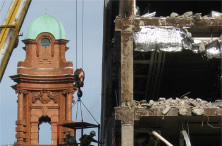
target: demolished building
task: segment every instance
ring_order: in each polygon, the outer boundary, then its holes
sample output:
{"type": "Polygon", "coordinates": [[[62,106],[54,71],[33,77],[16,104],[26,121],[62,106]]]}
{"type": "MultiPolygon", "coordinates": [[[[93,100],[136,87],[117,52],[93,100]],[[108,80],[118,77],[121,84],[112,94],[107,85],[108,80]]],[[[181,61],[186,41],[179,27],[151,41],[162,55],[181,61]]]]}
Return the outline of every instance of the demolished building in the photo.
{"type": "Polygon", "coordinates": [[[221,90],[221,68],[222,24],[221,1],[178,1],[130,0],[105,0],[104,35],[103,64],[102,113],[101,119],[102,121],[101,135],[105,145],[128,146],[157,146],[165,145],[163,141],[160,142],[154,132],[156,132],[172,144],[181,146],[188,145],[198,146],[221,145],[221,117],[222,113],[221,90]]]}

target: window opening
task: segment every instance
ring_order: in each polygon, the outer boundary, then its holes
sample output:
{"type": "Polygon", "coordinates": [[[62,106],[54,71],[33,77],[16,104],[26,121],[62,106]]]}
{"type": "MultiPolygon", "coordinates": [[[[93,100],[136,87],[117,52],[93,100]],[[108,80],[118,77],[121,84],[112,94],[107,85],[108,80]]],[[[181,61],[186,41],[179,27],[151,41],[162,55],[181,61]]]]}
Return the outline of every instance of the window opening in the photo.
{"type": "Polygon", "coordinates": [[[45,38],[41,39],[41,46],[45,48],[48,48],[50,44],[50,40],[48,38],[45,38]]]}
{"type": "Polygon", "coordinates": [[[51,144],[51,119],[47,116],[42,116],[39,120],[39,144],[51,144]]]}

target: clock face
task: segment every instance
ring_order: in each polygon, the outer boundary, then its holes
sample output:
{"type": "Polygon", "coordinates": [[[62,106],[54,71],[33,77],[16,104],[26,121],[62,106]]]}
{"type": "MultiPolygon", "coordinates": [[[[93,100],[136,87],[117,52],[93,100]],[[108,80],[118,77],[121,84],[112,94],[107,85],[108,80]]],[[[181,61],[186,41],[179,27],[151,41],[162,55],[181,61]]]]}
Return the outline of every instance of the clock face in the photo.
{"type": "Polygon", "coordinates": [[[49,48],[48,47],[50,44],[50,40],[48,38],[44,38],[42,39],[41,40],[41,46],[45,48],[49,48]]]}

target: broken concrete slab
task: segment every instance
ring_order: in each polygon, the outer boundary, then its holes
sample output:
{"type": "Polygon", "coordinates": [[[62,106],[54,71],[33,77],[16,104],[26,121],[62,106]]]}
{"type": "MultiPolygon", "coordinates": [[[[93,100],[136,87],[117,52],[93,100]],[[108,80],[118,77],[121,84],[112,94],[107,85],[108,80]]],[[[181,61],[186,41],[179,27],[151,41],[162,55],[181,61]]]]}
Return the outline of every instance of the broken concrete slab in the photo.
{"type": "Polygon", "coordinates": [[[200,107],[201,108],[194,108],[192,109],[192,113],[194,113],[196,115],[203,115],[204,111],[204,109],[200,107]]]}
{"type": "Polygon", "coordinates": [[[170,15],[170,17],[174,18],[179,16],[180,15],[174,12],[173,11],[170,15]]]}
{"type": "Polygon", "coordinates": [[[183,116],[188,115],[189,112],[188,111],[186,108],[179,108],[179,114],[183,116]]]}
{"type": "Polygon", "coordinates": [[[187,11],[189,12],[186,12],[182,15],[185,17],[190,17],[194,14],[193,13],[192,11],[187,11]]]}
{"type": "Polygon", "coordinates": [[[162,112],[164,115],[168,113],[171,108],[169,105],[166,105],[166,106],[162,112]]]}

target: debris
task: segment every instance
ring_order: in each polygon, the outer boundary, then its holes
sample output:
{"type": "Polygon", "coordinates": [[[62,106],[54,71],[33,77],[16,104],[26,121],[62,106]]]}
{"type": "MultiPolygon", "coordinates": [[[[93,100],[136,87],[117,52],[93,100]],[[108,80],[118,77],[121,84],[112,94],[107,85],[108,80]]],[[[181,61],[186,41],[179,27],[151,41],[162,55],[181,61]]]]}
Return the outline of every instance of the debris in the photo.
{"type": "Polygon", "coordinates": [[[163,142],[168,146],[174,146],[164,138],[159,134],[155,131],[152,131],[152,134],[163,142]]]}
{"type": "Polygon", "coordinates": [[[128,102],[122,102],[121,106],[125,107],[128,106],[129,106],[128,102]]]}
{"type": "Polygon", "coordinates": [[[156,12],[149,13],[149,12],[145,14],[140,17],[154,17],[156,14],[156,12]]]}
{"type": "Polygon", "coordinates": [[[170,17],[174,18],[179,16],[180,15],[174,12],[173,11],[170,15],[170,17]]]}
{"type": "Polygon", "coordinates": [[[137,5],[136,8],[136,16],[140,16],[140,9],[137,5]]]}
{"type": "Polygon", "coordinates": [[[192,114],[193,113],[196,115],[203,115],[204,111],[205,110],[201,107],[197,108],[193,108],[192,110],[192,114]]]}
{"type": "Polygon", "coordinates": [[[220,99],[219,99],[214,102],[211,103],[215,106],[217,106],[222,108],[222,100],[220,99]]]}
{"type": "Polygon", "coordinates": [[[151,107],[154,103],[154,101],[152,100],[150,100],[148,106],[150,106],[151,107]]]}
{"type": "MultiPolygon", "coordinates": [[[[206,40],[202,41],[197,39],[193,40],[191,33],[189,32],[185,29],[178,28],[173,26],[140,26],[141,30],[137,32],[135,32],[133,36],[134,38],[135,46],[134,51],[147,52],[157,50],[167,52],[180,52],[184,50],[184,49],[193,51],[195,53],[201,53],[201,55],[205,56],[209,59],[218,58],[220,58],[221,55],[222,37],[212,40],[206,40]]],[[[188,93],[184,95],[186,95],[190,93],[189,91],[188,93]]]]}
{"type": "Polygon", "coordinates": [[[167,106],[165,108],[162,112],[164,115],[168,113],[171,108],[169,105],[165,105],[167,106]]]}
{"type": "Polygon", "coordinates": [[[184,94],[179,98],[182,98],[191,93],[192,92],[188,92],[184,94]]]}
{"type": "Polygon", "coordinates": [[[206,52],[207,56],[209,59],[212,58],[220,58],[221,56],[221,47],[222,43],[220,42],[218,41],[220,40],[215,40],[210,43],[206,45],[206,52]]]}
{"type": "Polygon", "coordinates": [[[166,98],[160,97],[158,101],[166,101],[166,98]]]}
{"type": "Polygon", "coordinates": [[[184,130],[182,130],[181,133],[183,135],[186,145],[187,146],[191,146],[190,138],[189,137],[186,131],[184,130]]]}
{"type": "Polygon", "coordinates": [[[222,13],[212,10],[209,16],[214,18],[217,17],[222,16],[222,13]]]}
{"type": "Polygon", "coordinates": [[[194,19],[199,20],[202,18],[202,13],[195,13],[193,16],[194,19]]]}
{"type": "MultiPolygon", "coordinates": [[[[148,102],[145,100],[138,101],[134,101],[134,106],[136,106],[138,108],[150,108],[148,109],[157,108],[163,108],[162,113],[162,114],[166,115],[170,110],[172,108],[177,108],[178,110],[178,114],[184,116],[192,114],[190,112],[192,111],[193,114],[198,115],[203,115],[204,113],[204,109],[207,108],[222,108],[222,100],[217,101],[212,103],[199,98],[194,99],[187,97],[189,96],[184,96],[182,99],[177,97],[173,99],[174,98],[169,98],[167,99],[163,97],[159,98],[157,101],[149,100],[148,102]]],[[[124,106],[128,106],[128,103],[125,103],[121,105],[124,106]]]]}
{"type": "Polygon", "coordinates": [[[185,17],[190,17],[194,14],[193,13],[192,11],[187,11],[189,12],[186,12],[182,15],[185,17]]]}
{"type": "Polygon", "coordinates": [[[184,108],[179,108],[179,114],[183,116],[187,115],[188,114],[188,110],[184,108]]]}
{"type": "Polygon", "coordinates": [[[182,51],[182,43],[180,42],[184,42],[184,44],[190,43],[192,46],[192,41],[190,42],[187,41],[190,36],[187,32],[179,28],[172,26],[140,26],[140,28],[141,30],[137,32],[134,32],[134,39],[136,47],[135,50],[136,51],[144,52],[153,51],[157,49],[161,51],[172,52],[178,52],[182,51]]]}
{"type": "Polygon", "coordinates": [[[210,17],[208,15],[204,15],[203,18],[204,19],[208,19],[210,17]]]}
{"type": "Polygon", "coordinates": [[[200,53],[204,52],[205,50],[205,45],[201,40],[200,46],[199,44],[199,49],[200,53]]]}

